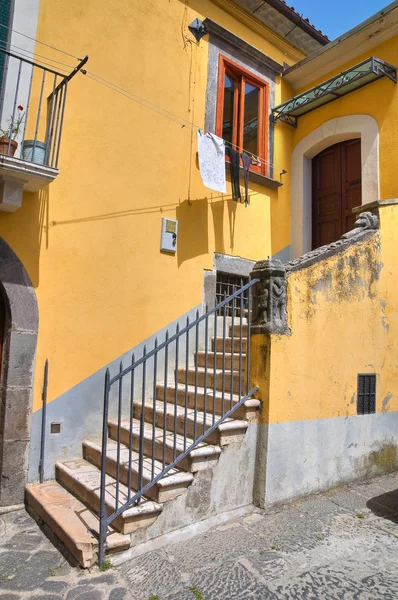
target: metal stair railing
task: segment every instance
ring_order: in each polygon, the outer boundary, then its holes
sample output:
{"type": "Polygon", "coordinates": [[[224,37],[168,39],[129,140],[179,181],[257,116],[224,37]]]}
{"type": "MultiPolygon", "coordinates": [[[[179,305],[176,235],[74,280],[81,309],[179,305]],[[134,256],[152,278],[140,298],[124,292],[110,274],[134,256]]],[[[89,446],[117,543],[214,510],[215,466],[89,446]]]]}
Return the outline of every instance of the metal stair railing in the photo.
{"type": "Polygon", "coordinates": [[[130,365],[124,368],[122,362],[118,373],[112,377],[108,368],[105,374],[102,438],[100,500],[99,565],[103,564],[108,526],[128,508],[139,504],[143,496],[163,477],[180,463],[190,452],[207,438],[222,422],[231,417],[238,408],[257,391],[257,387],[250,389],[250,340],[251,288],[259,279],[253,279],[212,308],[200,316],[198,310],[193,322],[187,317],[186,326],[182,328],[177,324],[175,333],[170,336],[167,329],[164,342],[159,344],[156,338],[153,350],[147,352],[145,345],[141,357],[136,360],[134,354],[130,365]],[[110,514],[106,504],[106,491],[108,424],[111,402],[117,416],[115,510],[110,514]],[[123,409],[126,405],[129,427],[127,501],[120,503],[121,431],[123,409]],[[155,453],[157,421],[158,375],[162,369],[162,382],[164,386],[162,402],[163,413],[162,434],[162,459],[156,460],[155,453]],[[178,436],[183,439],[183,448],[177,448],[179,365],[185,368],[183,415],[183,433],[178,436]],[[134,420],[139,431],[138,456],[138,484],[132,488],[133,436],[134,420]],[[152,422],[149,426],[152,434],[151,452],[144,451],[145,403],[152,409],[152,422]],[[167,425],[167,404],[174,404],[174,431],[168,432],[167,425]],[[226,366],[227,321],[231,326],[230,347],[230,367],[226,366]],[[173,442],[172,462],[166,460],[167,431],[173,442]],[[199,351],[204,354],[203,386],[199,386],[199,351]],[[141,400],[140,414],[136,417],[134,397],[138,386],[141,400]],[[193,410],[188,408],[188,385],[194,388],[193,410]],[[198,387],[204,388],[203,410],[198,410],[198,387]],[[150,480],[144,484],[144,458],[150,466],[150,480]],[[216,392],[221,393],[221,415],[216,414],[216,392]],[[193,419],[193,434],[188,436],[188,411],[193,419]],[[243,327],[247,323],[246,353],[243,346],[243,327]],[[168,383],[175,386],[172,402],[168,396],[168,383]],[[209,338],[213,335],[213,356],[209,356],[209,338]],[[194,368],[194,383],[188,384],[190,368],[194,368]],[[221,371],[221,390],[217,390],[217,371],[221,371]],[[213,369],[213,384],[208,386],[209,369],[213,369]],[[123,383],[128,380],[128,394],[124,393],[123,383]],[[193,349],[195,356],[194,365],[189,364],[193,349]],[[155,462],[162,464],[160,472],[156,472],[155,462]],[[153,398],[148,399],[147,394],[148,386],[153,398]],[[229,378],[230,390],[226,391],[225,386],[229,378]],[[221,337],[217,330],[221,319],[221,337]],[[220,338],[222,349],[218,351],[217,346],[220,338]],[[141,380],[136,376],[139,369],[141,380]],[[234,333],[238,324],[238,334],[234,333]],[[202,413],[198,422],[198,412],[202,413]]]}

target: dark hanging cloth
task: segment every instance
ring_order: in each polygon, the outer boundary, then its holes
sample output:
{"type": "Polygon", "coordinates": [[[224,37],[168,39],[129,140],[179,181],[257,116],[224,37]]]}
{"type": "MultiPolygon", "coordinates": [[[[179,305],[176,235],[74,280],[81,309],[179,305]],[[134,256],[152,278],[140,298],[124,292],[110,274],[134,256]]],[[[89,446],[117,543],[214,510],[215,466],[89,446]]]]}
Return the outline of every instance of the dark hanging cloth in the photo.
{"type": "Polygon", "coordinates": [[[250,167],[252,160],[251,156],[247,155],[246,153],[242,153],[243,175],[244,179],[245,193],[245,205],[247,208],[248,204],[248,189],[249,173],[250,167]]]}
{"type": "Polygon", "coordinates": [[[226,155],[229,156],[230,160],[231,183],[232,187],[232,199],[235,201],[241,201],[241,195],[239,182],[240,172],[239,174],[240,158],[240,153],[228,146],[226,146],[226,155]]]}

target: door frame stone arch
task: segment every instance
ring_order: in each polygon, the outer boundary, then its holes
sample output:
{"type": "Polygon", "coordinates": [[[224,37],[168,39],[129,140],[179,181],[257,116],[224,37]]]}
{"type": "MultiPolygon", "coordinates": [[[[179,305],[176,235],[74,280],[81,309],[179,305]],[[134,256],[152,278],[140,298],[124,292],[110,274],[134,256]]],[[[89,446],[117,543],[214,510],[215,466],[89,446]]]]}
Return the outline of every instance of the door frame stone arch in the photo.
{"type": "Polygon", "coordinates": [[[362,204],[366,204],[380,199],[379,164],[379,131],[377,122],[373,117],[363,114],[358,114],[334,118],[324,123],[301,140],[294,149],[292,154],[291,183],[291,258],[294,259],[311,250],[312,220],[312,158],[326,148],[336,143],[355,138],[361,138],[362,188],[362,204]]]}
{"type": "Polygon", "coordinates": [[[7,506],[22,503],[24,499],[24,491],[27,478],[31,412],[33,392],[35,356],[38,330],[38,308],[36,295],[29,277],[22,263],[4,239],[0,237],[0,283],[6,311],[6,316],[0,385],[0,506],[7,506]]]}

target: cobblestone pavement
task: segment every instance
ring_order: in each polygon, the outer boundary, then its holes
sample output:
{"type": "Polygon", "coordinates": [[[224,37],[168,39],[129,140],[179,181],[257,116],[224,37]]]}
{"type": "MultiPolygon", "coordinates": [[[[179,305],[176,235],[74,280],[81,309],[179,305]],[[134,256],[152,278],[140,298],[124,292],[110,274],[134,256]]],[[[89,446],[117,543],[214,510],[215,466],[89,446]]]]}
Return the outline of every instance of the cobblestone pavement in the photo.
{"type": "Polygon", "coordinates": [[[0,515],[0,599],[5,600],[165,600],[272,600],[278,599],[335,600],[398,600],[398,473],[364,483],[342,488],[276,509],[257,511],[219,526],[206,533],[184,541],[171,543],[158,550],[144,554],[104,573],[95,568],[88,572],[71,567],[47,539],[32,519],[23,511],[0,515]]]}

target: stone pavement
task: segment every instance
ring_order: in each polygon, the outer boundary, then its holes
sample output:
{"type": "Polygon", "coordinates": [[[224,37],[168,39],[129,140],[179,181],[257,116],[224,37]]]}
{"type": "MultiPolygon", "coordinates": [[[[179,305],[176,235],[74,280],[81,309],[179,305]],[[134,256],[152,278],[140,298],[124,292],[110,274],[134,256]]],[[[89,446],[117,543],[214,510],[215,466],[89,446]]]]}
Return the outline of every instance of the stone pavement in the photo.
{"type": "Polygon", "coordinates": [[[325,600],[398,600],[398,473],[305,499],[280,508],[261,511],[254,509],[252,513],[219,526],[206,533],[183,541],[171,543],[159,549],[139,556],[103,573],[96,568],[87,572],[71,567],[47,539],[32,519],[22,511],[0,515],[0,600],[139,600],[280,600],[288,599],[325,600]]]}

